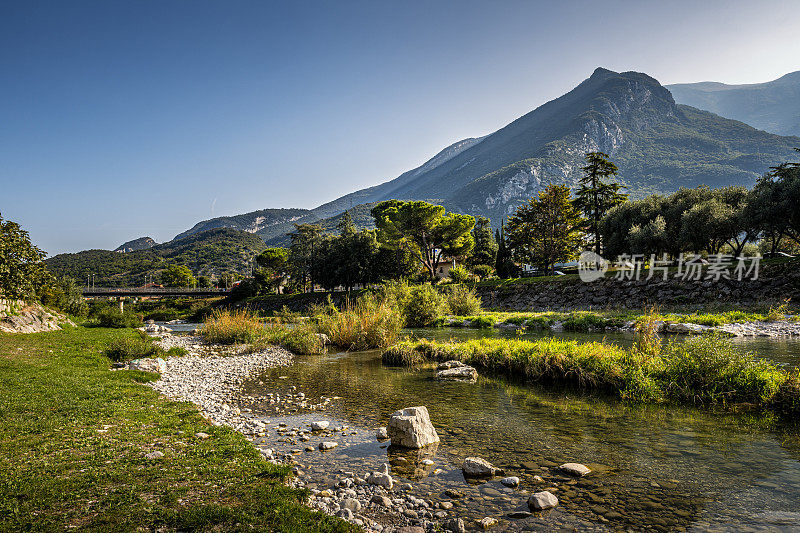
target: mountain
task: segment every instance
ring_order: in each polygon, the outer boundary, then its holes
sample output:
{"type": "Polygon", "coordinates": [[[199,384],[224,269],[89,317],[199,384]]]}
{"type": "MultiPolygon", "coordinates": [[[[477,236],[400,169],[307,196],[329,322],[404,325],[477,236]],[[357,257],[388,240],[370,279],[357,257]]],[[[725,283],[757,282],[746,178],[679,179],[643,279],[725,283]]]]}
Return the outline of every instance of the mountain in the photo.
{"type": "Polygon", "coordinates": [[[713,187],[732,184],[752,185],[755,179],[771,166],[795,157],[792,147],[800,145],[800,138],[780,136],[757,130],[745,124],[687,106],[676,104],[670,92],[649,75],[636,72],[618,73],[598,67],[590,77],[566,94],[541,106],[494,133],[483,138],[435,167],[416,174],[413,179],[398,179],[381,186],[390,194],[370,198],[374,201],[389,199],[434,199],[452,210],[490,217],[495,225],[549,182],[575,187],[579,177],[584,153],[598,149],[608,153],[620,168],[620,177],[634,198],[653,193],[670,193],[683,186],[692,187],[705,184],[713,187]]]}
{"type": "Polygon", "coordinates": [[[764,83],[739,85],[731,85],[715,82],[707,82],[667,85],[677,102],[715,113],[722,116],[744,122],[758,129],[781,135],[800,135],[800,71],[787,74],[776,80],[764,83]]]}
{"type": "Polygon", "coordinates": [[[179,240],[194,234],[218,228],[231,228],[237,230],[259,235],[264,240],[268,240],[274,237],[285,234],[293,229],[293,224],[308,221],[315,221],[320,219],[308,209],[290,208],[288,209],[266,209],[239,215],[220,217],[202,221],[196,224],[192,228],[177,235],[173,240],[179,240]]]}
{"type": "Polygon", "coordinates": [[[121,245],[113,251],[120,252],[124,253],[141,250],[149,249],[158,244],[155,240],[150,237],[142,237],[129,241],[121,245]]]}
{"type": "Polygon", "coordinates": [[[96,286],[136,286],[144,284],[145,276],[156,276],[169,264],[187,265],[196,275],[220,274],[227,271],[249,272],[253,256],[267,247],[259,236],[234,229],[218,227],[163,244],[159,244],[149,248],[122,253],[106,250],[89,250],[76,253],[60,254],[45,260],[46,267],[56,276],[68,276],[81,282],[94,273],[96,286]]]}
{"type": "Polygon", "coordinates": [[[226,225],[255,232],[271,244],[285,244],[293,223],[312,222],[335,228],[334,219],[346,209],[355,209],[363,216],[375,202],[393,198],[436,201],[451,210],[490,218],[495,226],[550,182],[575,187],[580,176],[584,153],[597,150],[608,153],[620,169],[620,179],[634,198],[654,193],[671,193],[681,187],[737,185],[750,185],[771,166],[796,158],[793,148],[800,145],[800,138],[767,133],[740,122],[689,106],[677,104],[669,90],[647,74],[636,72],[619,73],[598,67],[593,74],[568,93],[537,108],[490,135],[462,140],[447,147],[426,163],[390,181],[346,195],[312,210],[267,210],[202,222],[178,237],[212,226],[226,225]]]}

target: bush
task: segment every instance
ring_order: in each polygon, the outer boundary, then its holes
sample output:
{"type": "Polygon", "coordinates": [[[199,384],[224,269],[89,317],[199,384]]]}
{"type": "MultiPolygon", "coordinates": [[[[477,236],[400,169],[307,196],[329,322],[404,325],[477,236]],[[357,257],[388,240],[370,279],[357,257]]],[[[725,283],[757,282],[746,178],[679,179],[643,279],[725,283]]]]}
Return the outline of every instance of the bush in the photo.
{"type": "Polygon", "coordinates": [[[126,307],[124,311],[120,312],[119,307],[114,304],[110,305],[106,304],[93,309],[90,313],[90,320],[86,325],[96,327],[119,328],[135,328],[142,325],[141,317],[133,312],[130,307],[126,307]]]}
{"type": "Polygon", "coordinates": [[[52,283],[41,290],[41,301],[43,305],[63,312],[76,317],[84,317],[87,315],[89,308],[80,290],[73,279],[68,277],[62,277],[54,280],[52,283]]]}
{"type": "Polygon", "coordinates": [[[261,320],[248,310],[237,310],[233,311],[223,310],[217,310],[208,319],[201,330],[201,334],[210,342],[224,344],[234,344],[251,343],[264,335],[264,325],[261,320]]]}
{"type": "Polygon", "coordinates": [[[465,283],[470,280],[470,275],[466,268],[460,265],[456,265],[449,270],[448,275],[449,279],[454,283],[465,283]]]}
{"type": "Polygon", "coordinates": [[[445,299],[434,287],[429,284],[424,284],[413,287],[410,291],[408,299],[403,306],[403,313],[406,325],[410,327],[423,327],[433,325],[447,310],[447,305],[445,299]]]}
{"type": "Polygon", "coordinates": [[[396,341],[403,326],[404,320],[398,307],[395,303],[372,295],[365,295],[358,299],[356,303],[352,304],[348,301],[342,311],[318,315],[319,327],[320,331],[328,336],[332,343],[347,350],[362,350],[380,348],[384,348],[396,341]]]}
{"type": "Polygon", "coordinates": [[[494,271],[493,267],[489,265],[477,265],[472,268],[472,273],[480,279],[478,280],[483,280],[487,279],[493,275],[494,271]]]}
{"type": "Polygon", "coordinates": [[[451,314],[460,316],[477,315],[481,310],[481,302],[474,290],[470,289],[463,285],[456,285],[448,288],[445,294],[447,305],[451,314]]]}
{"type": "Polygon", "coordinates": [[[111,343],[105,352],[108,358],[116,362],[123,362],[135,359],[157,356],[161,353],[160,348],[148,337],[143,333],[135,337],[125,337],[117,340],[111,343]]]}

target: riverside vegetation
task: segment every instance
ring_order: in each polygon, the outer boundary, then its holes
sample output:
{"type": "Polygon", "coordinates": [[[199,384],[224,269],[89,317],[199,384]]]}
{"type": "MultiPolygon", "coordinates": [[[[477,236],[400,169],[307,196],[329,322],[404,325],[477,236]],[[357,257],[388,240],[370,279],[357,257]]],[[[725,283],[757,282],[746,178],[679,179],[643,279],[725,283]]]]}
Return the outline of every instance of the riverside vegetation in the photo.
{"type": "Polygon", "coordinates": [[[392,365],[418,365],[426,362],[461,361],[469,365],[505,374],[511,377],[544,383],[550,382],[574,384],[582,388],[608,392],[628,401],[648,403],[669,402],[711,405],[716,404],[744,404],[773,409],[785,414],[796,414],[800,409],[800,377],[797,370],[785,370],[772,363],[734,349],[728,340],[716,335],[698,336],[679,343],[663,343],[656,334],[657,314],[651,313],[641,318],[637,325],[638,335],[636,344],[630,350],[601,342],[582,343],[552,338],[537,340],[480,339],[463,342],[439,342],[427,340],[405,340],[385,350],[382,356],[384,363],[392,365]]]}

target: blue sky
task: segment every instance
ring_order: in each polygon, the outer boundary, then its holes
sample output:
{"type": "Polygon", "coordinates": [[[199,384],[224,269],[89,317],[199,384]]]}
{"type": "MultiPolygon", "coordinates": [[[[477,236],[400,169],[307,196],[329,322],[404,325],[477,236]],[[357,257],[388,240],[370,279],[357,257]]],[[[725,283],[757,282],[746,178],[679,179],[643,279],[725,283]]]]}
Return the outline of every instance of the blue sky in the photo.
{"type": "Polygon", "coordinates": [[[403,2],[125,1],[1,1],[0,17],[0,214],[28,228],[35,242],[50,254],[92,248],[113,248],[127,240],[148,234],[162,243],[202,219],[272,207],[314,207],[353,190],[386,181],[419,164],[455,140],[488,133],[575,86],[597,67],[648,72],[664,84],[711,80],[737,84],[767,81],[800,68],[800,23],[796,2],[652,2],[517,2],[513,1],[403,2]]]}

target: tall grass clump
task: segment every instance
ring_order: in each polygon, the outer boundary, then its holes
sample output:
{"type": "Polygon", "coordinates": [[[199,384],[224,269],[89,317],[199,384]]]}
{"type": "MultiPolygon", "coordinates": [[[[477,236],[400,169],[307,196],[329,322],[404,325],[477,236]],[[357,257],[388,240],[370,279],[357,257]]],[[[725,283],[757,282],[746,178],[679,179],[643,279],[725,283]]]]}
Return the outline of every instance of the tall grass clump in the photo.
{"type": "Polygon", "coordinates": [[[455,285],[448,288],[445,292],[446,303],[451,315],[464,316],[476,315],[481,312],[481,301],[474,289],[470,289],[463,285],[455,285]]]}
{"type": "Polygon", "coordinates": [[[264,334],[264,323],[249,310],[216,310],[207,320],[200,332],[209,342],[223,344],[241,344],[252,343],[264,334]]]}
{"type": "Polygon", "coordinates": [[[404,320],[400,310],[394,303],[388,299],[372,295],[365,295],[354,302],[347,301],[343,309],[336,312],[322,314],[317,316],[319,331],[327,335],[331,343],[346,349],[355,351],[387,347],[396,341],[404,324],[404,320]]]}
{"type": "Polygon", "coordinates": [[[246,350],[251,353],[255,353],[264,350],[273,345],[281,346],[296,354],[303,355],[317,355],[325,353],[326,347],[315,325],[308,323],[303,323],[290,327],[272,324],[264,327],[259,338],[254,341],[246,350]]]}
{"type": "Polygon", "coordinates": [[[151,339],[139,331],[140,335],[120,338],[114,341],[106,348],[105,353],[108,358],[115,362],[122,362],[142,358],[151,357],[159,355],[161,351],[157,345],[151,339]]]}
{"type": "Polygon", "coordinates": [[[94,308],[90,311],[89,318],[86,325],[92,327],[121,328],[135,328],[142,325],[142,321],[141,317],[133,312],[130,307],[126,307],[124,311],[120,311],[118,306],[114,304],[105,304],[94,308]]]}
{"type": "Polygon", "coordinates": [[[755,357],[751,353],[738,351],[728,339],[718,336],[697,336],[680,343],[672,343],[665,352],[663,359],[663,367],[658,378],[661,383],[664,394],[668,399],[681,402],[710,404],[717,403],[749,403],[764,404],[775,395],[781,385],[787,378],[786,372],[778,368],[775,364],[755,357]]]}

